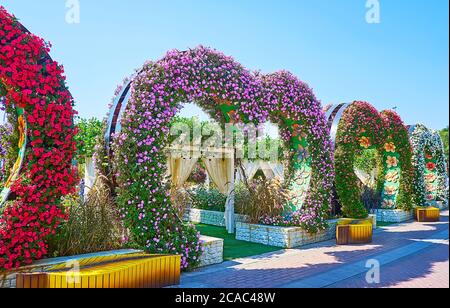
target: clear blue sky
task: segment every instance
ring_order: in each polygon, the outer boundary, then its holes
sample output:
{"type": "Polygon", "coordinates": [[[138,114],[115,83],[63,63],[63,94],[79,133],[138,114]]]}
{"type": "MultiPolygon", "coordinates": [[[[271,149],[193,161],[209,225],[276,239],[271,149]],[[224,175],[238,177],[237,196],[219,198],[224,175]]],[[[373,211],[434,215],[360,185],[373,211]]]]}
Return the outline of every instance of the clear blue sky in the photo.
{"type": "Polygon", "coordinates": [[[14,14],[32,31],[53,43],[52,57],[65,66],[69,86],[76,100],[81,117],[103,117],[116,85],[148,59],[156,60],[162,57],[167,50],[176,48],[181,50],[201,44],[215,48],[233,56],[249,69],[270,72],[282,69],[289,70],[311,86],[323,104],[360,100],[367,100],[381,110],[395,106],[407,124],[421,122],[435,129],[448,126],[449,102],[449,4],[448,0],[381,0],[381,24],[366,24],[366,0],[134,0],[79,0],[81,7],[81,23],[75,25],[65,23],[66,0],[0,0],[1,4],[14,14]]]}

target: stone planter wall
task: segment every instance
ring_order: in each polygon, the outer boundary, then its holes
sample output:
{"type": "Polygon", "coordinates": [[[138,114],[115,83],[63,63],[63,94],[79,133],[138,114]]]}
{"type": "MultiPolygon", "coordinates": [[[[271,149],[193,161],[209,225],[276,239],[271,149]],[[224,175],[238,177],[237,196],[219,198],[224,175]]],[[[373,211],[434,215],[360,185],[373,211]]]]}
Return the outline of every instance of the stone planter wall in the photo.
{"type": "Polygon", "coordinates": [[[201,236],[200,240],[202,241],[202,247],[204,251],[203,252],[200,258],[200,263],[198,267],[203,267],[211,265],[223,263],[224,240],[222,239],[204,236],[201,236]]]}
{"type": "Polygon", "coordinates": [[[414,219],[414,215],[413,211],[407,212],[408,211],[398,210],[394,210],[381,209],[377,210],[372,211],[377,217],[377,221],[381,222],[392,223],[400,223],[409,221],[414,219]]]}
{"type": "Polygon", "coordinates": [[[331,240],[336,238],[336,227],[339,220],[329,221],[329,228],[325,230],[313,235],[300,228],[291,228],[257,225],[242,223],[237,223],[236,228],[236,239],[239,240],[277,247],[289,249],[303,246],[315,243],[331,240]]]}
{"type": "MultiPolygon", "coordinates": [[[[197,209],[191,209],[186,212],[184,217],[185,221],[189,221],[194,223],[198,223],[215,226],[220,227],[226,227],[225,220],[225,212],[210,211],[197,209]]],[[[245,216],[236,214],[236,222],[243,222],[246,220],[245,216]]]]}

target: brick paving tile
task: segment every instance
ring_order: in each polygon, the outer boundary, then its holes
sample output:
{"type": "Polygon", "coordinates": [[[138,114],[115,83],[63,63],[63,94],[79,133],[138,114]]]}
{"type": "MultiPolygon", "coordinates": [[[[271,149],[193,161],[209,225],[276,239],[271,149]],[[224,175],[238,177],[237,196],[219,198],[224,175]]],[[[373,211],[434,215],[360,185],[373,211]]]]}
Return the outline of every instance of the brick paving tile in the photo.
{"type": "MultiPolygon", "coordinates": [[[[336,246],[334,241],[324,242],[299,249],[285,250],[256,257],[240,259],[203,269],[196,272],[183,275],[181,287],[193,287],[198,286],[216,288],[227,287],[231,288],[254,287],[276,287],[288,284],[307,278],[338,269],[346,265],[374,258],[375,256],[408,246],[416,242],[426,240],[436,234],[448,231],[448,212],[444,212],[442,221],[438,223],[420,223],[414,222],[383,228],[375,233],[373,243],[369,245],[341,246],[336,246]]],[[[441,285],[442,283],[432,283],[433,277],[443,277],[448,280],[448,271],[442,269],[446,264],[448,267],[448,244],[437,243],[427,252],[422,252],[409,259],[423,265],[414,273],[406,271],[397,275],[395,270],[401,267],[399,262],[395,268],[395,263],[384,267],[387,273],[384,277],[386,286],[406,287],[414,283],[418,285],[441,285]],[[415,278],[412,283],[409,277],[415,278]],[[417,273],[423,273],[420,277],[417,273]]],[[[363,287],[356,276],[355,280],[343,281],[342,285],[363,287]]]]}
{"type": "Polygon", "coordinates": [[[331,286],[333,288],[372,288],[376,287],[417,288],[449,288],[449,250],[448,241],[444,241],[442,244],[427,251],[422,252],[410,258],[401,259],[380,269],[380,284],[368,284],[364,275],[360,275],[331,286]]]}

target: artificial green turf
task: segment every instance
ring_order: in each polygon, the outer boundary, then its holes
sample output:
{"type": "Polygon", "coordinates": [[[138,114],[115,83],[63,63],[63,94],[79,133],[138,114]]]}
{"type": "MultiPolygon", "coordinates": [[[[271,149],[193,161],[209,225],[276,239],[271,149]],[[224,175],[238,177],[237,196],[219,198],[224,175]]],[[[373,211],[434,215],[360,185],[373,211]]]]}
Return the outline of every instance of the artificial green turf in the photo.
{"type": "Polygon", "coordinates": [[[386,227],[387,227],[397,224],[395,223],[381,222],[377,222],[377,228],[386,227]]]}
{"type": "Polygon", "coordinates": [[[234,259],[255,256],[271,252],[280,251],[282,248],[267,246],[259,244],[236,240],[234,234],[228,234],[225,228],[223,228],[201,224],[197,224],[196,227],[197,229],[202,235],[224,239],[224,261],[229,261],[234,259]]]}

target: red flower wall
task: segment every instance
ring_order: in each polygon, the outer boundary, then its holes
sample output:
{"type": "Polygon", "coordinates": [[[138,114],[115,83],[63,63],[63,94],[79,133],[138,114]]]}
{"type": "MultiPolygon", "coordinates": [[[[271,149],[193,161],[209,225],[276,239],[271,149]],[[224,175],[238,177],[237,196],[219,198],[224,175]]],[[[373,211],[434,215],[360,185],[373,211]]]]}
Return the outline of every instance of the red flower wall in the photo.
{"type": "Polygon", "coordinates": [[[75,112],[73,108],[73,100],[65,85],[62,67],[48,57],[49,47],[43,40],[27,32],[14,17],[9,14],[4,8],[0,6],[0,81],[7,90],[6,102],[24,108],[29,130],[28,134],[29,142],[24,167],[18,180],[12,185],[12,191],[17,197],[14,202],[8,203],[0,219],[0,270],[15,268],[44,257],[47,252],[46,238],[55,232],[58,226],[66,217],[61,201],[62,196],[75,192],[75,186],[78,181],[77,173],[72,166],[72,161],[76,148],[74,140],[76,129],[73,119],[75,112]]]}

